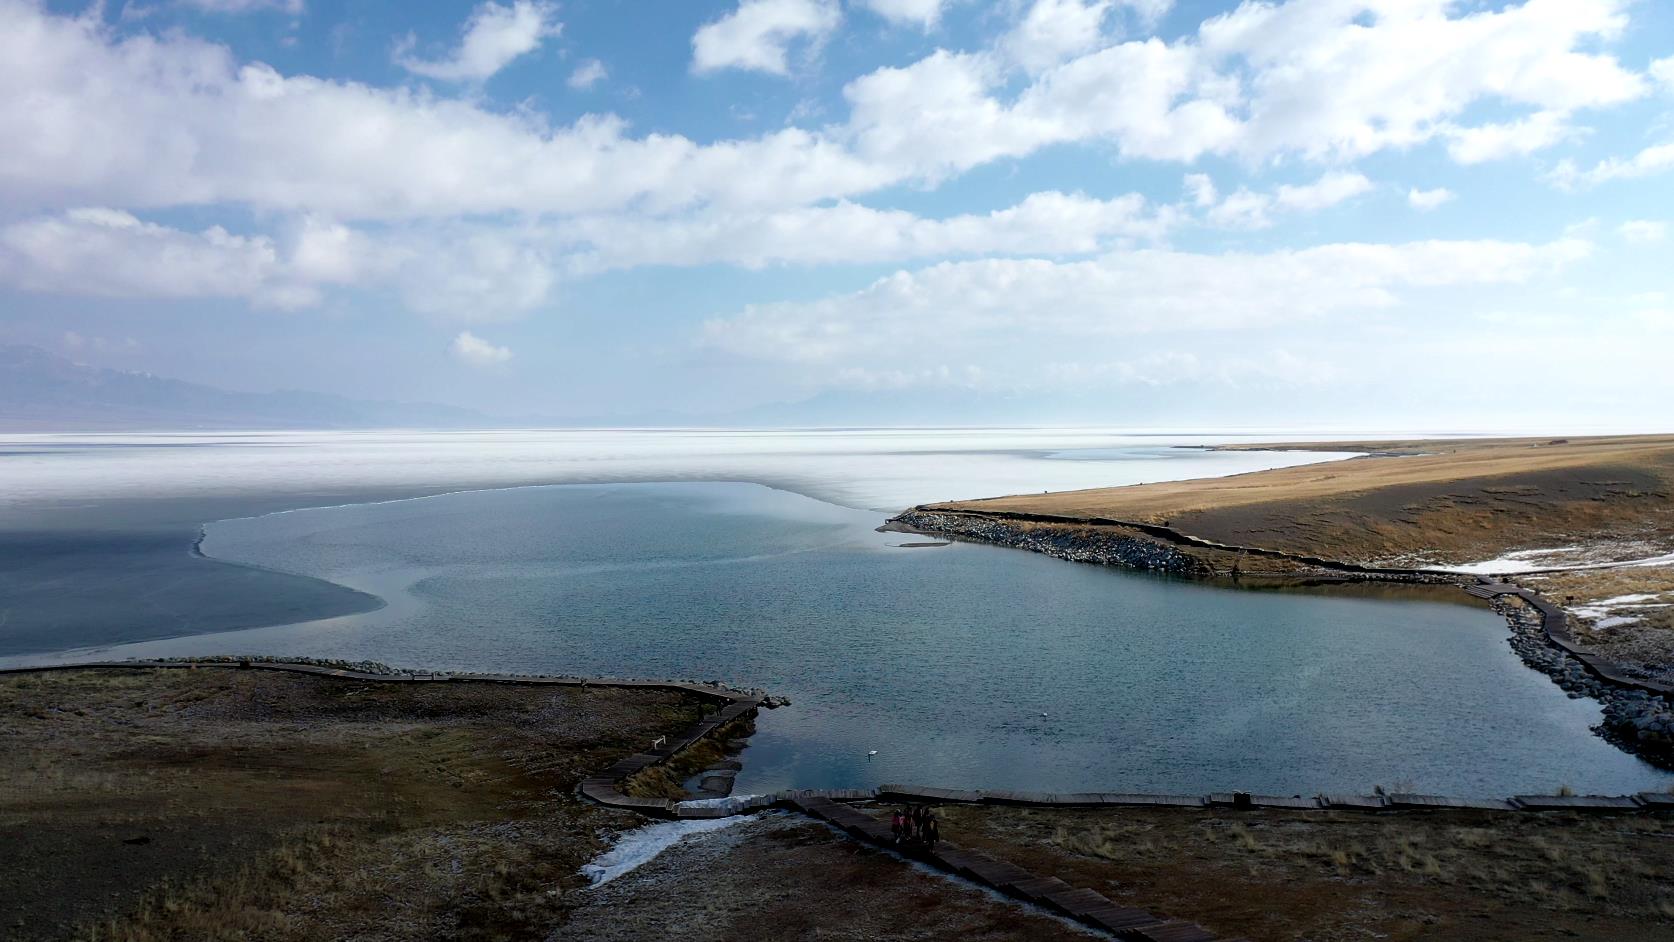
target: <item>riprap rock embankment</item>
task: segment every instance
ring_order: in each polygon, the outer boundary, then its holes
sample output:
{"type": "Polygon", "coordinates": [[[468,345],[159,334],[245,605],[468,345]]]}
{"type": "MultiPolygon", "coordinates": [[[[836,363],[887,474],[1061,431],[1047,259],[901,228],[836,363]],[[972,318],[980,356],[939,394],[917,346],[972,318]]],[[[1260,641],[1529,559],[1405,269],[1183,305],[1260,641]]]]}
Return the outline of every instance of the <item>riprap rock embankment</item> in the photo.
{"type": "Polygon", "coordinates": [[[973,515],[942,513],[913,509],[891,518],[891,523],[904,529],[1027,550],[1071,561],[1100,564],[1181,576],[1206,577],[1216,574],[1214,567],[1203,560],[1177,548],[1140,535],[1127,535],[1100,528],[1071,529],[1060,527],[1046,527],[973,515]]]}

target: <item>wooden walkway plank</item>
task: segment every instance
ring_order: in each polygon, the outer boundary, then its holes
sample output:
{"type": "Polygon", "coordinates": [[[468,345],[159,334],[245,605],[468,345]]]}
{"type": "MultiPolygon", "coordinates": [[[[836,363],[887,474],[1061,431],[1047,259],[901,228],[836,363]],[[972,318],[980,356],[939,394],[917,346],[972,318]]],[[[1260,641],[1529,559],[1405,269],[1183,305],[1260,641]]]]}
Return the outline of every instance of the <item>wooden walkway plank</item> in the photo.
{"type": "Polygon", "coordinates": [[[1041,877],[1035,876],[1007,884],[1003,889],[1010,894],[1036,902],[1042,902],[1048,894],[1073,890],[1071,885],[1056,877],[1041,877]]]}
{"type": "Polygon", "coordinates": [[[1465,799],[1406,793],[1396,793],[1388,796],[1389,806],[1396,808],[1432,808],[1506,811],[1517,810],[1510,801],[1502,799],[1465,799]]]}
{"type": "Polygon", "coordinates": [[[1138,938],[1151,942],[1212,942],[1215,938],[1214,934],[1193,923],[1178,921],[1172,921],[1157,927],[1136,929],[1133,934],[1138,938]]]}
{"type": "Polygon", "coordinates": [[[1095,910],[1087,914],[1087,919],[1096,926],[1119,935],[1129,933],[1137,929],[1161,926],[1165,921],[1142,909],[1114,905],[1108,908],[1095,910]]]}
{"type": "Polygon", "coordinates": [[[1051,907],[1072,918],[1083,919],[1092,911],[1108,909],[1114,905],[1109,899],[1093,890],[1084,888],[1073,888],[1047,893],[1045,897],[1051,907]]]}
{"type": "Polygon", "coordinates": [[[1586,796],[1556,796],[1518,795],[1511,800],[1522,810],[1531,811],[1556,811],[1561,810],[1584,811],[1631,811],[1645,807],[1633,798],[1627,797],[1586,796]]]}
{"type": "MultiPolygon", "coordinates": [[[[1125,939],[1140,939],[1149,942],[1198,942],[1213,939],[1213,935],[1192,923],[1158,917],[1145,910],[1120,905],[1091,888],[1077,888],[1056,877],[1044,877],[975,849],[940,841],[934,848],[899,847],[886,822],[825,797],[815,797],[804,790],[778,793],[773,800],[831,824],[858,839],[893,850],[1018,899],[1039,905],[1093,928],[1103,930],[1125,939]]],[[[907,791],[897,786],[884,786],[877,790],[880,795],[896,795],[907,791]]]]}
{"type": "Polygon", "coordinates": [[[1380,810],[1388,807],[1388,803],[1383,796],[1369,796],[1332,794],[1319,796],[1321,803],[1330,808],[1354,809],[1359,810],[1380,810]]]}
{"type": "Polygon", "coordinates": [[[695,820],[722,819],[734,816],[735,812],[727,808],[716,806],[693,807],[683,806],[677,806],[674,811],[677,818],[683,820],[695,820]]]}
{"type": "Polygon", "coordinates": [[[1318,799],[1298,796],[1263,796],[1257,795],[1251,797],[1251,803],[1254,807],[1301,810],[1316,810],[1321,807],[1318,799]]]}
{"type": "Polygon", "coordinates": [[[1111,806],[1157,806],[1202,807],[1206,804],[1206,796],[1144,794],[1134,793],[1101,793],[1101,804],[1111,806]]]}

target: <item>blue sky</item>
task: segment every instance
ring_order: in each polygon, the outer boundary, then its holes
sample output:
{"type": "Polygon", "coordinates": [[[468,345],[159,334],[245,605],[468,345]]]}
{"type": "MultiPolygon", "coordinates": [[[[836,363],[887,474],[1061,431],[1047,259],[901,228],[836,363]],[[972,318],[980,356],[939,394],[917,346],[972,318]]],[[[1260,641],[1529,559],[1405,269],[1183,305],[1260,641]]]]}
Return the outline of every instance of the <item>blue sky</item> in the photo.
{"type": "Polygon", "coordinates": [[[0,342],[36,343],[85,362],[244,389],[305,388],[365,397],[444,401],[500,414],[629,421],[989,422],[1353,426],[1667,428],[1674,378],[1674,5],[1650,0],[1293,0],[1265,3],[1116,0],[384,3],[313,0],[160,0],[100,5],[0,1],[0,342]]]}

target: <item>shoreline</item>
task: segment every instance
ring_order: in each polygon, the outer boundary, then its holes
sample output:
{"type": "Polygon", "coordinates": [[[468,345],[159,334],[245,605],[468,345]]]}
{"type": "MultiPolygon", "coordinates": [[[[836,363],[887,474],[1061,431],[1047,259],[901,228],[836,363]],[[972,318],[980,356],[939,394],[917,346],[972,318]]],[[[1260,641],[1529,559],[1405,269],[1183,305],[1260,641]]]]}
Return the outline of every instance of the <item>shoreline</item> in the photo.
{"type": "MultiPolygon", "coordinates": [[[[509,461],[488,460],[466,435],[277,435],[284,448],[269,448],[215,434],[182,433],[169,443],[195,445],[162,452],[150,433],[109,439],[98,468],[77,457],[86,436],[62,434],[2,469],[10,489],[0,497],[0,597],[11,596],[5,633],[0,633],[0,663],[61,652],[358,615],[374,610],[382,601],[311,578],[228,562],[205,552],[205,526],[296,511],[397,502],[469,493],[575,485],[746,483],[880,518],[933,496],[989,493],[1038,478],[1056,487],[1084,487],[1103,480],[1128,478],[1128,453],[1160,439],[1117,429],[1039,429],[920,435],[887,429],[871,435],[788,436],[755,430],[694,440],[687,433],[600,437],[600,430],[560,430],[516,437],[495,445],[509,461]],[[1113,462],[1043,460],[1047,453],[1114,446],[1113,462]],[[72,580],[85,589],[75,599],[54,586],[72,580]],[[311,460],[328,448],[332,461],[311,460]],[[952,467],[931,455],[952,455],[952,467]]],[[[1163,477],[1178,479],[1326,460],[1311,454],[1220,455],[1227,461],[1207,463],[1183,450],[1184,460],[1164,464],[1163,477]]],[[[1187,431],[1165,435],[1166,441],[1229,443],[1249,440],[1249,434],[1187,431]]]]}
{"type": "MultiPolygon", "coordinates": [[[[182,755],[202,770],[103,786],[126,813],[114,834],[99,820],[63,841],[34,838],[16,871],[32,892],[11,901],[31,927],[97,925],[101,937],[133,927],[194,936],[207,923],[242,925],[283,916],[301,927],[286,938],[337,937],[375,924],[405,938],[438,919],[466,918],[511,937],[577,934],[626,921],[631,937],[694,925],[671,910],[699,893],[769,905],[740,891],[763,884],[811,927],[854,928],[853,893],[819,894],[833,880],[894,899],[903,891],[903,865],[951,881],[927,885],[898,927],[966,925],[950,894],[976,886],[1034,918],[1049,914],[1122,939],[1259,938],[1275,918],[1299,931],[1364,910],[1367,892],[1391,901],[1457,899],[1439,911],[1478,928],[1480,887],[1453,878],[1465,865],[1503,853],[1499,840],[1589,848],[1580,864],[1641,849],[1661,854],[1674,793],[1648,792],[1612,797],[1531,794],[1486,802],[1410,794],[1267,796],[1233,792],[1188,796],[961,791],[893,785],[845,792],[799,791],[714,804],[608,794],[609,804],[587,799],[660,763],[658,754],[632,752],[650,740],[679,772],[741,732],[756,695],[677,683],[621,682],[642,691],[606,691],[590,679],[404,672],[372,662],[270,662],[253,660],[54,667],[58,680],[0,676],[8,689],[25,691],[20,714],[48,711],[65,723],[102,731],[95,745],[150,768],[179,770],[182,755]],[[692,844],[601,892],[586,870],[648,814],[692,823],[750,817],[771,827],[772,835],[706,852],[692,844]],[[896,842],[887,815],[902,802],[937,806],[947,839],[929,847],[896,842]],[[1235,880],[1254,865],[1275,885],[1199,894],[1204,870],[1235,880]],[[135,754],[126,728],[108,722],[130,709],[151,723],[150,752],[135,754]],[[246,828],[243,842],[205,841],[204,808],[246,828]],[[134,818],[132,801],[172,787],[190,796],[134,818]],[[306,722],[305,738],[281,728],[264,740],[276,717],[306,722]],[[89,692],[86,714],[60,706],[70,692],[89,692]],[[562,734],[578,717],[590,717],[600,733],[562,734]],[[375,815],[355,810],[398,783],[375,815]],[[1314,896],[1344,885],[1354,901],[1314,896]],[[226,729],[203,739],[190,732],[218,722],[226,729]],[[336,792],[310,799],[320,783],[336,792]]],[[[1622,903],[1603,929],[1574,921],[1537,886],[1535,900],[1592,939],[1621,938],[1618,927],[1661,924],[1668,912],[1622,903]]],[[[67,767],[47,763],[65,800],[87,800],[61,783],[84,765],[105,775],[100,750],[47,733],[67,767]]],[[[1535,869],[1495,877],[1498,887],[1590,878],[1575,866],[1534,856],[1535,869]]],[[[1653,869],[1607,885],[1631,901],[1658,879],[1653,869]]],[[[27,772],[50,750],[14,752],[27,772]]],[[[1003,937],[1045,938],[1036,922],[1003,937]]]]}
{"type": "Polygon", "coordinates": [[[1236,791],[1178,794],[1139,792],[1048,792],[982,788],[948,788],[885,783],[874,788],[786,789],[761,795],[674,799],[630,794],[635,779],[712,737],[724,740],[750,736],[738,726],[751,723],[758,711],[788,705],[790,700],[716,681],[690,681],[544,675],[466,673],[397,669],[378,662],[328,659],[220,656],[216,657],[74,663],[0,669],[0,680],[23,675],[88,671],[264,671],[301,674],[319,678],[398,685],[467,685],[554,686],[578,689],[644,689],[694,695],[718,705],[685,730],[661,738],[644,751],[626,756],[580,781],[576,792],[599,805],[674,820],[709,820],[750,814],[770,808],[804,809],[805,803],[899,802],[1049,808],[1215,808],[1371,812],[1436,809],[1519,812],[1576,811],[1625,812],[1674,810],[1674,791],[1620,795],[1516,794],[1500,800],[1379,791],[1366,795],[1323,792],[1285,796],[1236,791]]]}
{"type": "Polygon", "coordinates": [[[1182,534],[1162,525],[1103,519],[1001,511],[931,509],[919,506],[892,517],[884,526],[894,530],[1034,552],[1060,559],[1204,581],[1224,581],[1243,588],[1301,586],[1325,580],[1345,584],[1375,582],[1421,585],[1451,585],[1488,602],[1508,623],[1510,648],[1526,666],[1546,675],[1571,698],[1590,697],[1604,710],[1604,720],[1592,731],[1602,739],[1658,768],[1674,771],[1674,686],[1630,676],[1626,669],[1576,644],[1566,627],[1567,611],[1510,580],[1416,568],[1370,567],[1299,554],[1216,543],[1182,534]],[[1280,564],[1278,569],[1265,571],[1240,568],[1250,558],[1280,564]],[[1520,606],[1502,601],[1518,597],[1520,606]]]}

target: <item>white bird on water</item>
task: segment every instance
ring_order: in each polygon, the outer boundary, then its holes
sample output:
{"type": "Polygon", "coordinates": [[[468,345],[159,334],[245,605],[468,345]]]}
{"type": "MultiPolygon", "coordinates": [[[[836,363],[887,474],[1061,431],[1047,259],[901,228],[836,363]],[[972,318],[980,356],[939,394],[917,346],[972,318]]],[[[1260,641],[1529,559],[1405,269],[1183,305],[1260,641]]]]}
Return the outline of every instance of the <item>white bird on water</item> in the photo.
{"type": "Polygon", "coordinates": [[[871,750],[866,754],[869,760],[876,756],[878,754],[878,750],[871,750]]]}

